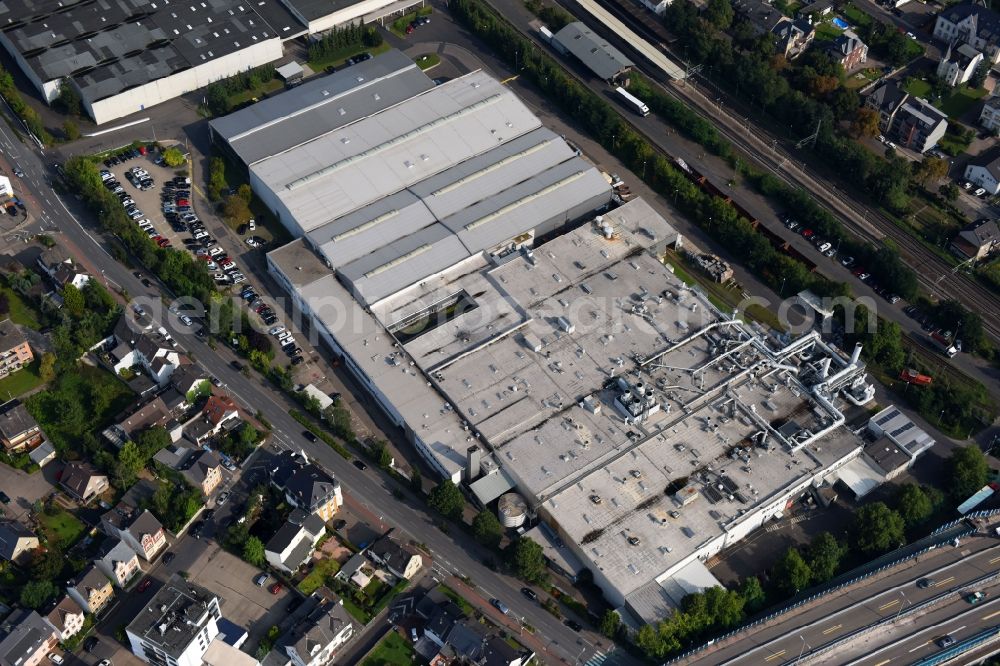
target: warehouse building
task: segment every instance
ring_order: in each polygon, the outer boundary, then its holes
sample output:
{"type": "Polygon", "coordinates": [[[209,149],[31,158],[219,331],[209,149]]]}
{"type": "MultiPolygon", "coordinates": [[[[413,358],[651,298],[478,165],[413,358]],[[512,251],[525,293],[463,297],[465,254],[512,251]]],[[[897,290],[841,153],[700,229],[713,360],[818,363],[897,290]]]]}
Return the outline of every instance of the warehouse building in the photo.
{"type": "Polygon", "coordinates": [[[396,54],[305,84],[299,109],[273,101],[213,122],[216,140],[245,160],[257,193],[299,239],[267,254],[269,269],[321,337],[441,476],[469,483],[484,507],[504,496],[510,524],[543,521],[546,553],[571,575],[588,568],[608,599],[639,621],[656,621],[678,604],[685,594],[717,584],[704,561],[783,512],[797,499],[835,484],[837,471],[863,454],[863,440],[844,427],[843,403],[865,405],[873,395],[857,350],[848,358],[813,334],[779,343],[730,314],[720,313],[701,293],[686,286],[663,261],[665,248],[682,240],[670,223],[641,198],[624,203],[612,195],[606,180],[561,138],[547,129],[505,88],[479,71],[439,86],[427,86],[396,54]],[[414,92],[403,100],[388,97],[402,85],[414,92]]]}
{"type": "Polygon", "coordinates": [[[635,65],[622,52],[592,31],[583,22],[571,22],[561,29],[552,37],[552,44],[559,52],[573,56],[595,75],[613,85],[628,85],[628,76],[635,65]]]}
{"type": "Polygon", "coordinates": [[[283,41],[302,35],[306,30],[278,0],[260,0],[251,4],[234,0],[200,0],[196,3],[171,2],[151,3],[134,0],[81,0],[61,3],[54,0],[26,0],[13,4],[0,4],[0,41],[48,103],[57,98],[63,82],[78,89],[86,112],[99,124],[135,113],[239,72],[281,59],[283,41]]]}
{"type": "Polygon", "coordinates": [[[424,5],[424,0],[282,0],[299,21],[307,26],[310,35],[324,32],[338,26],[363,20],[369,24],[391,15],[402,14],[424,5]]]}

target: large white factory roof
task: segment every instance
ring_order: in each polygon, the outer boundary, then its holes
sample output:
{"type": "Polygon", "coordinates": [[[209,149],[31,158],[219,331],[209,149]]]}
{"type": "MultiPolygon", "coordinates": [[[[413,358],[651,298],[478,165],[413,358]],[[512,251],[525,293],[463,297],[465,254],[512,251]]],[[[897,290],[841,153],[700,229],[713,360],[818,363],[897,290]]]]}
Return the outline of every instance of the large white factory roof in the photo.
{"type": "Polygon", "coordinates": [[[483,72],[474,72],[412,97],[394,106],[252,164],[250,170],[265,186],[272,190],[302,230],[306,232],[486,151],[505,141],[539,127],[539,121],[511,91],[483,72]]]}

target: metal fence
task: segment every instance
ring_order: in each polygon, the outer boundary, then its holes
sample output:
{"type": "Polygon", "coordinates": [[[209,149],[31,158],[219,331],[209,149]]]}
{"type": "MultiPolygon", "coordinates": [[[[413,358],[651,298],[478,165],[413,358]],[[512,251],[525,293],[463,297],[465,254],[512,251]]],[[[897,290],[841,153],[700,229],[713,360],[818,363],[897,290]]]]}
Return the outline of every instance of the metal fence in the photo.
{"type": "Polygon", "coordinates": [[[994,627],[983,631],[940,652],[914,663],[913,666],[932,666],[945,663],[957,657],[970,650],[992,641],[996,639],[1000,634],[1000,627],[994,627]]]}
{"type": "Polygon", "coordinates": [[[826,595],[852,585],[932,550],[943,543],[972,534],[977,530],[965,519],[991,516],[1000,513],[1000,509],[970,513],[963,518],[939,527],[930,535],[908,546],[901,548],[873,561],[876,566],[857,569],[835,579],[826,587],[773,612],[752,621],[713,639],[697,647],[684,652],[664,663],[664,666],[676,663],[738,634],[746,632],[826,595]]]}

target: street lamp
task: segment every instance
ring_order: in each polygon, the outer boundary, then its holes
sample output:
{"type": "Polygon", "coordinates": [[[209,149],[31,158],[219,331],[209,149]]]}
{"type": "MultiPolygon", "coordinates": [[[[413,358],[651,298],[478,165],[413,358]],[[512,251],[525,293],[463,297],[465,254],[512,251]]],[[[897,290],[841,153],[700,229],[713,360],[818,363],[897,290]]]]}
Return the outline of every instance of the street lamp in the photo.
{"type": "Polygon", "coordinates": [[[900,607],[893,619],[894,623],[899,616],[904,607],[910,603],[904,592],[901,589],[899,592],[903,599],[903,603],[900,604],[900,607]]]}
{"type": "Polygon", "coordinates": [[[799,655],[798,656],[795,663],[798,663],[801,659],[805,649],[807,647],[807,643],[802,635],[799,636],[802,642],[799,655]]]}

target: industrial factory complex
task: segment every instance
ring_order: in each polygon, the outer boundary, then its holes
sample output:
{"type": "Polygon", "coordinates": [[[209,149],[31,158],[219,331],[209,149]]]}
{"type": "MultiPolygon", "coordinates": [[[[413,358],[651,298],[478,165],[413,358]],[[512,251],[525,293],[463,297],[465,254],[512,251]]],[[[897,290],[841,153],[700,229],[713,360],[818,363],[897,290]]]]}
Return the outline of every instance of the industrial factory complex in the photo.
{"type": "Polygon", "coordinates": [[[464,483],[478,503],[498,510],[506,526],[531,528],[553,565],[574,576],[587,568],[610,602],[646,622],[662,617],[688,593],[717,583],[704,562],[782,512],[804,494],[827,495],[844,486],[860,495],[914,460],[934,442],[897,411],[876,416],[869,427],[847,428],[845,411],[874,397],[857,349],[843,354],[814,333],[782,340],[715,308],[704,295],[683,283],[664,260],[665,248],[684,244],[673,225],[642,199],[620,200],[603,174],[562,138],[547,129],[511,91],[481,71],[436,86],[402,54],[391,52],[212,122],[213,138],[245,164],[255,191],[298,240],[268,253],[269,268],[322,338],[440,475],[464,483]]]}

